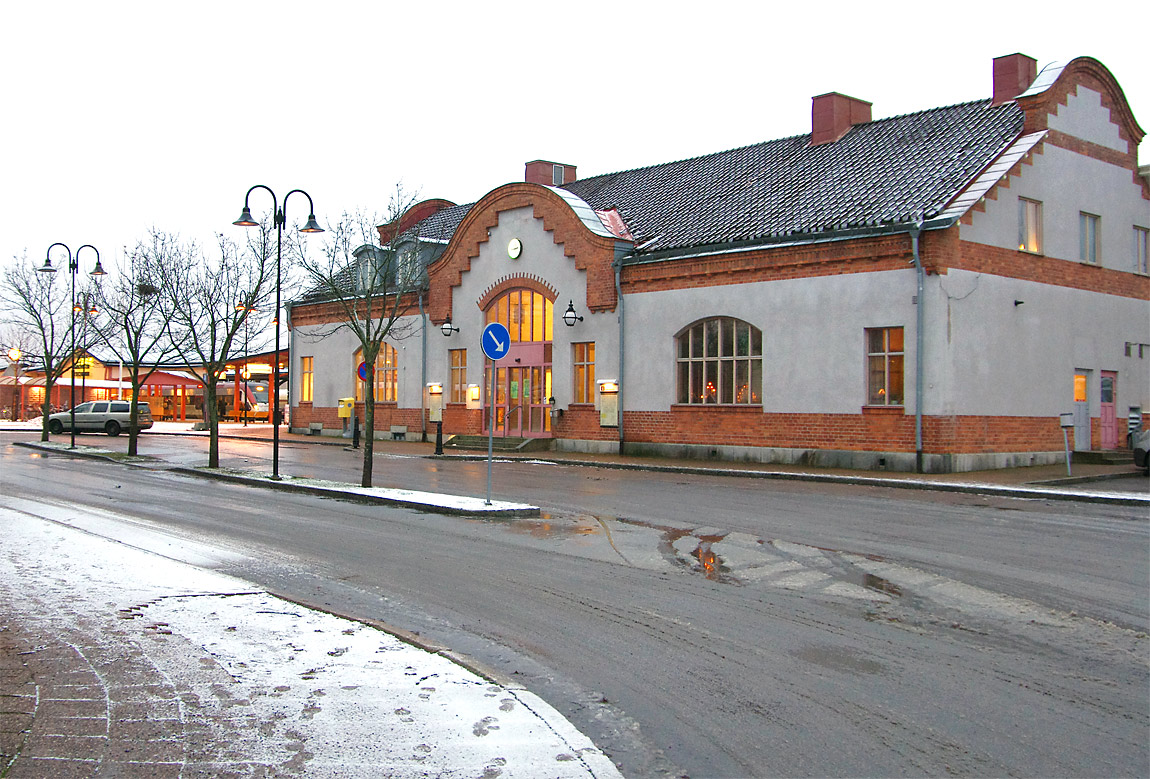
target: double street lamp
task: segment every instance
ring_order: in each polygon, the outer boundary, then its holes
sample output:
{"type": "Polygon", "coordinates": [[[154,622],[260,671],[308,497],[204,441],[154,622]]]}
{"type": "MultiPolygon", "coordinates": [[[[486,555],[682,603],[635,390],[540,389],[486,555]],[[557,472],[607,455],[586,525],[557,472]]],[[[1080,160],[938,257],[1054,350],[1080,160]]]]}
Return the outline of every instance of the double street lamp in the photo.
{"type": "Polygon", "coordinates": [[[51,251],[57,246],[63,247],[67,252],[71,282],[71,296],[72,310],[70,331],[71,335],[70,388],[70,449],[75,449],[75,380],[76,356],[75,337],[77,308],[76,303],[76,278],[79,268],[79,253],[85,248],[91,249],[96,255],[96,265],[89,275],[97,278],[107,275],[101,265],[98,250],[93,246],[86,244],[79,247],[74,254],[66,244],[56,242],[49,246],[47,251],[44,265],[36,269],[40,273],[55,273],[57,269],[51,265],[51,251]]]}
{"type": "Polygon", "coordinates": [[[280,320],[282,276],[281,272],[282,256],[282,234],[286,221],[286,204],[291,195],[298,193],[303,195],[309,200],[309,214],[307,222],[299,231],[305,233],[319,233],[324,231],[316,221],[312,199],[304,190],[294,189],[288,192],[281,205],[272,189],[264,185],[255,185],[248,190],[240,218],[232,223],[237,226],[250,227],[260,226],[252,217],[249,204],[250,194],[257,189],[264,189],[273,197],[273,220],[277,235],[275,326],[275,358],[273,362],[273,377],[272,386],[269,390],[269,405],[272,410],[273,436],[273,467],[272,480],[279,480],[279,440],[280,408],[279,400],[280,320]]]}

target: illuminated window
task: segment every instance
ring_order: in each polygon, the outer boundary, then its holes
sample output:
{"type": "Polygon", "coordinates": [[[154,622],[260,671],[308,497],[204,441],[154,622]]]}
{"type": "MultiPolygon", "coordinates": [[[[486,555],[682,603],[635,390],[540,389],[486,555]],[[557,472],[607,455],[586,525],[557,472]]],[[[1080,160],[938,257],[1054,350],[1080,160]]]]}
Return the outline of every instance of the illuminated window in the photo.
{"type": "Polygon", "coordinates": [[[727,317],[719,317],[702,321],[683,330],[677,337],[677,397],[679,403],[700,404],[752,405],[761,403],[762,371],[762,332],[747,322],[727,317]]]}
{"type": "Polygon", "coordinates": [[[313,362],[314,358],[310,356],[301,357],[300,372],[301,370],[301,389],[300,402],[311,402],[313,399],[313,385],[314,373],[313,362]]]}
{"type": "Polygon", "coordinates": [[[1080,261],[1097,264],[1100,257],[1100,217],[1083,212],[1080,212],[1080,261]]]}
{"type": "Polygon", "coordinates": [[[1150,233],[1150,229],[1135,226],[1134,229],[1134,262],[1135,272],[1143,274],[1150,274],[1150,233]]]}
{"type": "Polygon", "coordinates": [[[467,349],[462,349],[449,350],[450,380],[450,403],[464,403],[467,399],[467,349]]]}
{"type": "MultiPolygon", "coordinates": [[[[375,402],[397,402],[397,352],[395,348],[382,342],[375,363],[374,376],[369,375],[369,380],[373,380],[375,402]]],[[[356,402],[364,401],[363,387],[365,383],[356,374],[355,378],[356,394],[356,402]]],[[[356,352],[355,366],[363,363],[363,354],[362,349],[356,352]]]]}
{"type": "Polygon", "coordinates": [[[903,327],[898,327],[866,329],[868,390],[867,404],[874,406],[892,405],[901,406],[904,402],[904,376],[903,327]]]}
{"type": "Polygon", "coordinates": [[[513,289],[503,294],[492,303],[485,313],[485,325],[496,321],[507,327],[512,342],[549,342],[553,340],[553,302],[538,292],[527,289],[513,289]]]}
{"type": "Polygon", "coordinates": [[[1019,250],[1034,253],[1042,253],[1042,202],[1019,197],[1019,250]]]}
{"type": "Polygon", "coordinates": [[[595,342],[590,342],[573,344],[574,392],[574,403],[595,403],[595,342]]]}

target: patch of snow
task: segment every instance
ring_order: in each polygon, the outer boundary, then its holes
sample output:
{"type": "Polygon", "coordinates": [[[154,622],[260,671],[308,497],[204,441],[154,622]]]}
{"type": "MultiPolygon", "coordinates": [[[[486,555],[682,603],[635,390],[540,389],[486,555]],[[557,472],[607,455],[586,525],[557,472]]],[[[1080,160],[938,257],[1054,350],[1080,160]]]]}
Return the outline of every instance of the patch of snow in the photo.
{"type": "Polygon", "coordinates": [[[7,619],[112,653],[123,660],[107,673],[123,675],[120,685],[146,673],[163,679],[181,705],[179,718],[166,720],[178,739],[186,726],[207,729],[194,740],[226,746],[230,759],[247,768],[295,764],[307,775],[353,777],[470,777],[477,776],[620,777],[612,762],[550,706],[526,690],[493,683],[439,655],[414,647],[380,630],[279,599],[238,578],[210,572],[34,516],[59,511],[59,506],[38,507],[29,501],[18,510],[0,507],[5,542],[0,549],[0,606],[7,619]]]}

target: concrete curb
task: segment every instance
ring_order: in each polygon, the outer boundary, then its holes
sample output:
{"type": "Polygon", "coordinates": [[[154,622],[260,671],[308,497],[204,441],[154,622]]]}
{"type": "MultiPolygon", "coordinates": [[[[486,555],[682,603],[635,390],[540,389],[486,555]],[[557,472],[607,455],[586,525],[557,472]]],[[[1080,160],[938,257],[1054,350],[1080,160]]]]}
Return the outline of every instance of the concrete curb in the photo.
{"type": "MultiPolygon", "coordinates": [[[[1000,497],[1032,498],[1100,503],[1128,506],[1150,506],[1150,495],[1119,495],[1114,493],[1096,494],[1030,487],[1011,487],[977,483],[961,483],[908,479],[900,479],[799,472],[768,471],[681,466],[666,466],[567,459],[548,460],[544,457],[504,456],[498,459],[524,461],[535,460],[552,462],[563,465],[694,475],[714,475],[731,477],[838,484],[973,494],[1000,497]]],[[[487,455],[431,455],[428,459],[455,459],[469,461],[485,460],[487,455]]]]}
{"type": "MultiPolygon", "coordinates": [[[[514,507],[499,508],[494,505],[501,502],[493,502],[493,508],[470,508],[438,504],[396,497],[365,494],[333,487],[299,484],[283,481],[276,482],[269,479],[244,476],[237,474],[211,472],[199,469],[176,466],[169,471],[197,477],[230,482],[271,489],[330,497],[368,504],[382,504],[441,514],[468,516],[519,518],[526,517],[534,518],[540,516],[540,508],[526,504],[509,504],[514,507]]],[[[461,499],[466,496],[448,496],[461,499]]]]}
{"type": "MultiPolygon", "coordinates": [[[[664,466],[647,463],[623,463],[562,458],[548,459],[543,452],[532,456],[504,454],[496,459],[521,462],[536,460],[571,466],[692,475],[712,475],[732,477],[852,485],[1016,498],[1085,502],[1134,507],[1150,507],[1150,495],[1106,493],[1101,494],[1054,489],[1036,486],[1013,487],[971,482],[948,482],[817,473],[736,469],[672,465],[664,466]]],[[[1051,487],[1116,479],[1132,474],[1110,474],[1099,476],[1060,479],[1047,482],[1051,487]]],[[[482,461],[487,459],[486,455],[423,455],[426,459],[441,460],[482,461]]],[[[416,504],[409,507],[417,509],[474,515],[474,512],[450,511],[416,504]]],[[[266,437],[225,435],[219,437],[241,440],[268,441],[266,437]]],[[[345,445],[341,443],[319,441],[298,441],[292,438],[292,443],[328,445],[345,445]]],[[[30,442],[13,442],[17,445],[57,452],[62,450],[40,447],[30,442]]],[[[195,475],[225,479],[226,474],[207,474],[187,468],[195,475]]],[[[180,435],[203,436],[207,433],[163,432],[158,435],[180,435]]],[[[376,501],[367,496],[347,496],[353,500],[363,497],[363,502],[389,502],[383,499],[376,501]]],[[[260,486],[281,487],[261,480],[251,480],[260,486]]],[[[503,516],[539,516],[535,514],[507,514],[503,516]]],[[[63,450],[66,454],[78,454],[76,450],[63,450]]],[[[493,513],[481,512],[485,516],[500,516],[493,513]]],[[[303,491],[304,485],[290,485],[303,491]]],[[[88,453],[80,456],[104,456],[88,453]]]]}

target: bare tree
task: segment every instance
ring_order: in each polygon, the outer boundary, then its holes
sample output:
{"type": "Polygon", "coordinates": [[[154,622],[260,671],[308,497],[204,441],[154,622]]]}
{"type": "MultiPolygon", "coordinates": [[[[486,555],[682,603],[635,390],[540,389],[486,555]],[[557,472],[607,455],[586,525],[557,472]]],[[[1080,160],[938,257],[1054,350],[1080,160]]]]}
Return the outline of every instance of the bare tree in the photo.
{"type": "MultiPolygon", "coordinates": [[[[253,312],[271,312],[274,307],[275,277],[275,247],[272,228],[266,225],[249,236],[248,246],[242,247],[219,235],[217,253],[211,257],[202,256],[196,247],[187,247],[168,256],[161,275],[163,292],[169,311],[167,332],[171,340],[178,345],[183,359],[191,371],[204,384],[204,411],[210,434],[209,459],[208,468],[219,468],[219,455],[217,386],[230,362],[237,354],[241,342],[237,335],[253,312]]],[[[273,388],[268,398],[274,403],[277,392],[273,388]]]]}
{"type": "Polygon", "coordinates": [[[68,283],[58,278],[65,274],[37,272],[24,255],[4,271],[3,283],[0,287],[0,300],[4,305],[1,315],[5,324],[23,331],[31,342],[24,359],[26,366],[44,371],[45,389],[42,407],[42,441],[49,441],[48,417],[51,411],[51,391],[70,363],[71,326],[74,320],[71,308],[71,292],[68,283]]]}
{"type": "Polygon", "coordinates": [[[338,320],[309,334],[309,338],[319,340],[345,328],[358,340],[367,373],[364,389],[365,434],[361,487],[372,486],[373,449],[375,416],[376,364],[385,338],[398,339],[409,336],[414,328],[400,320],[415,309],[425,280],[425,263],[423,239],[415,228],[401,229],[401,219],[415,201],[398,186],[389,207],[384,229],[380,227],[380,220],[362,213],[346,214],[328,230],[321,257],[309,256],[298,242],[293,247],[299,266],[310,289],[305,296],[310,301],[324,300],[334,304],[339,312],[338,320]]]}
{"type": "Polygon", "coordinates": [[[168,297],[161,294],[162,270],[184,264],[191,259],[175,237],[154,230],[113,271],[112,277],[103,279],[96,289],[94,335],[127,369],[131,387],[128,455],[138,454],[138,417],[137,404],[141,388],[162,362],[179,353],[179,344],[173,341],[167,325],[171,308],[168,297]]]}

